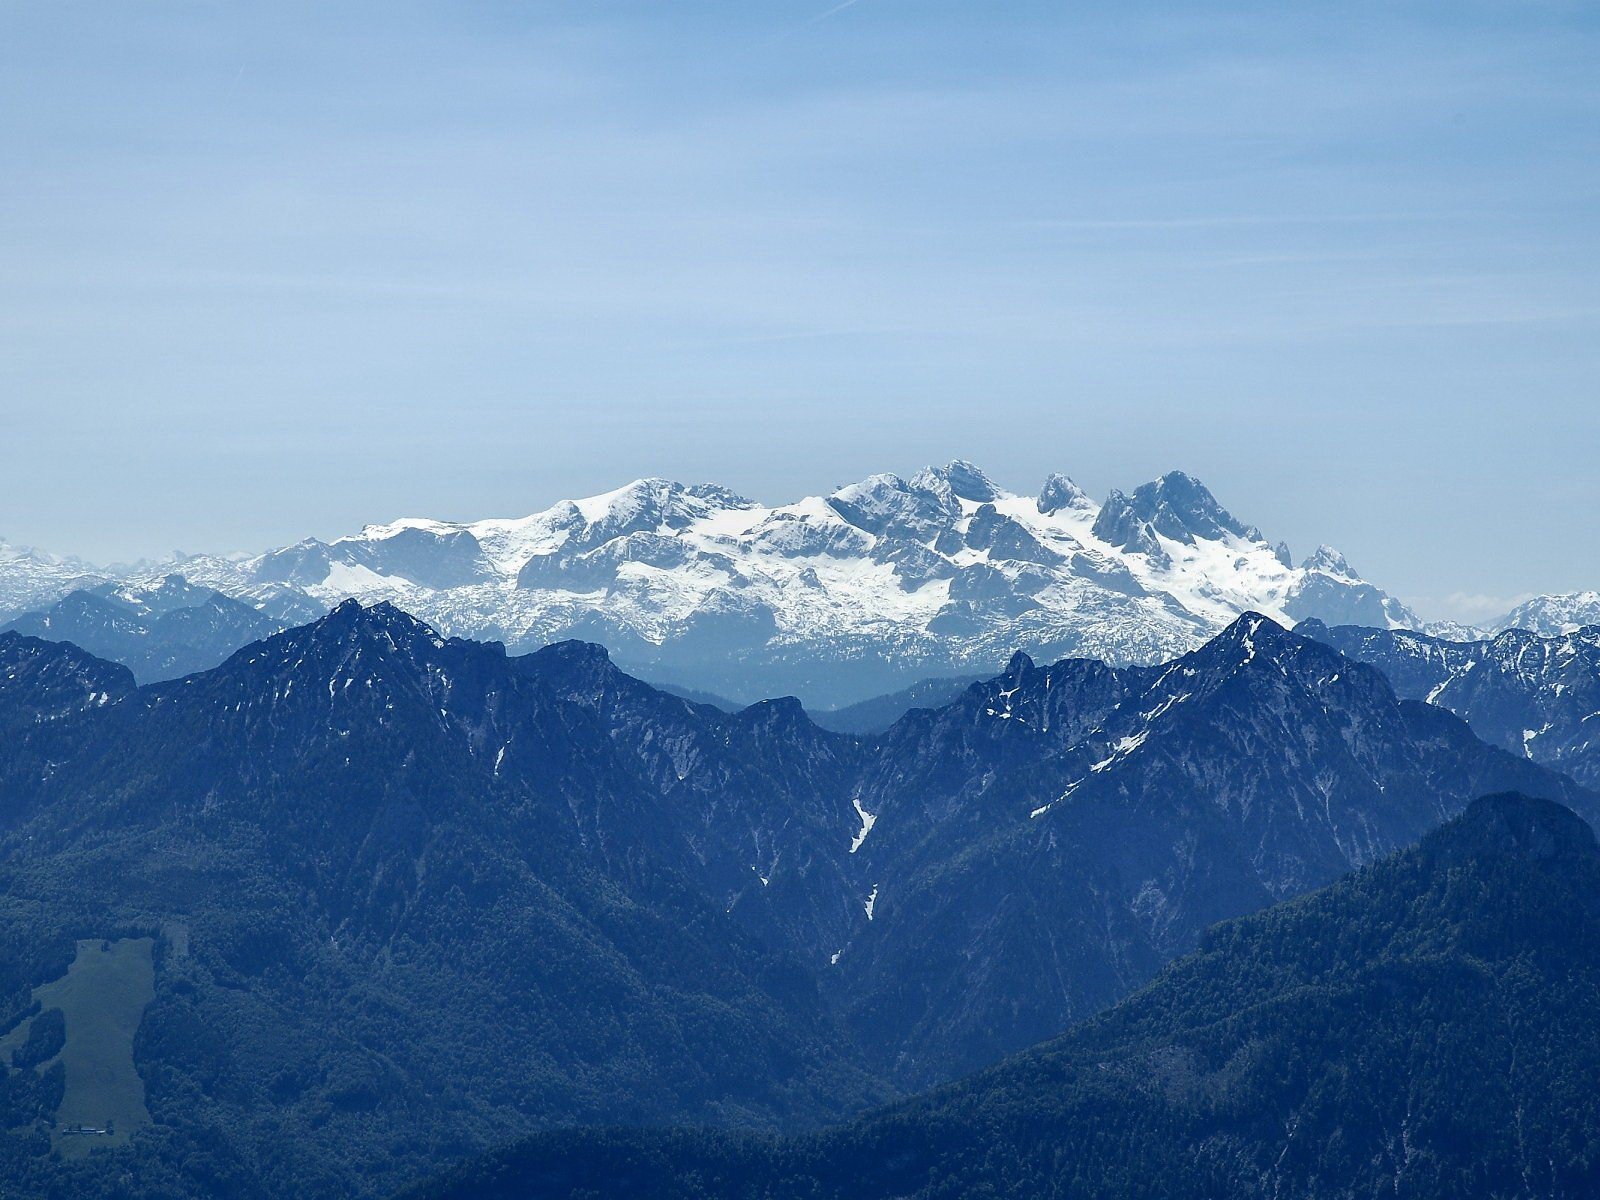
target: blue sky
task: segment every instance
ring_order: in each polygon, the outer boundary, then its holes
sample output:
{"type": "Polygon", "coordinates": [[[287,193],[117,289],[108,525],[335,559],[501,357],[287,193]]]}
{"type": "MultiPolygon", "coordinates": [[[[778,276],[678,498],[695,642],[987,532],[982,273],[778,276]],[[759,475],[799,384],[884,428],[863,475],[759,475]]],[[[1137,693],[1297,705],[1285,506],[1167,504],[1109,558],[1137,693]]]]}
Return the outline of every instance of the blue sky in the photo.
{"type": "Polygon", "coordinates": [[[1480,616],[1520,593],[1600,586],[1594,535],[1600,440],[1600,9],[1579,3],[1325,5],[856,3],[430,4],[0,3],[0,537],[102,559],[201,549],[250,549],[412,513],[461,518],[524,513],[643,474],[717,480],[769,501],[814,492],[871,472],[967,456],[1019,491],[1062,469],[1098,495],[1179,466],[1206,479],[1229,507],[1302,553],[1328,540],[1368,576],[1435,615],[1480,616]]]}

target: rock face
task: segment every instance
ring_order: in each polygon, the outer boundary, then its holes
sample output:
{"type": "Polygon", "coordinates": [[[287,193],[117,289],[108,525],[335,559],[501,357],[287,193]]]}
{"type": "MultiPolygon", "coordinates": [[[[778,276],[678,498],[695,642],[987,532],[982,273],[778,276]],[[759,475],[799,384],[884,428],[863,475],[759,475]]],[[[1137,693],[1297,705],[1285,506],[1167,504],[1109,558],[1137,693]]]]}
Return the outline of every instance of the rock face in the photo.
{"type": "Polygon", "coordinates": [[[1414,627],[1417,621],[1400,603],[1359,578],[1335,552],[1323,550],[1296,568],[1285,549],[1231,515],[1200,482],[1178,471],[1097,505],[1065,475],[1050,475],[1036,497],[1010,494],[970,463],[958,461],[912,475],[878,474],[824,496],[770,508],[718,487],[647,478],[589,500],[565,501],[528,518],[461,523],[408,519],[328,542],[308,541],[247,560],[189,558],[163,567],[286,620],[306,620],[307,605],[326,610],[345,598],[396,603],[452,635],[498,639],[517,652],[572,637],[600,642],[627,668],[669,684],[748,700],[794,693],[816,708],[837,708],[938,676],[993,672],[1018,648],[1047,660],[1077,654],[1115,663],[1155,662],[1196,647],[1244,611],[1259,611],[1286,623],[1308,618],[1414,627]]]}
{"type": "Polygon", "coordinates": [[[1480,738],[1513,753],[1567,773],[1588,787],[1600,786],[1600,625],[1544,637],[1516,627],[1482,640],[1454,641],[1407,631],[1333,626],[1314,621],[1302,623],[1298,630],[1384,672],[1400,695],[1438,705],[1465,719],[1480,738]]]}
{"type": "MultiPolygon", "coordinates": [[[[731,713],[666,694],[622,672],[599,645],[569,641],[513,657],[500,645],[446,637],[391,605],[345,602],[320,620],[250,645],[213,670],[145,687],[72,645],[0,633],[0,993],[16,1011],[84,930],[185,930],[186,958],[162,972],[140,1042],[154,1123],[234,1149],[245,1173],[264,1148],[251,1132],[296,1127],[293,1195],[348,1195],[385,1186],[438,1151],[401,1135],[425,1121],[445,1146],[470,1146],[569,1121],[800,1124],[836,1119],[902,1088],[951,1078],[1053,1034],[1128,994],[1220,921],[1295,895],[1413,842],[1486,791],[1516,789],[1598,812],[1596,797],[1537,764],[1483,744],[1449,712],[1398,698],[1379,672],[1249,613],[1199,649],[1154,667],[1013,657],[1003,672],[867,738],[819,729],[795,699],[767,700],[731,713]]],[[[42,1116],[11,1111],[0,1131],[28,1123],[42,1116]]]]}

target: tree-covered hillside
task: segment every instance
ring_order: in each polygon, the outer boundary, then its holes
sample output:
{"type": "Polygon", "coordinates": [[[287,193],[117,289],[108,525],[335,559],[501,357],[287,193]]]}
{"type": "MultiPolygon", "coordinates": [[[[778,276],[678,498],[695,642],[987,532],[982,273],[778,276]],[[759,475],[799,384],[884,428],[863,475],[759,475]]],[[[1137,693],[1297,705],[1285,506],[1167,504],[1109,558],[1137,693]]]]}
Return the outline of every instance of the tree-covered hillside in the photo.
{"type": "Polygon", "coordinates": [[[1485,798],[1422,844],[1315,893],[1214,929],[1202,947],[1110,1012],[1056,1041],[971,1078],[821,1135],[780,1141],[692,1132],[597,1131],[544,1137],[492,1157],[412,1195],[433,1200],[503,1200],[630,1197],[634,1200],[967,1200],[971,1198],[1332,1198],[1587,1197],[1600,1191],[1600,1022],[1600,850],[1589,827],[1563,807],[1514,794],[1485,798]]]}

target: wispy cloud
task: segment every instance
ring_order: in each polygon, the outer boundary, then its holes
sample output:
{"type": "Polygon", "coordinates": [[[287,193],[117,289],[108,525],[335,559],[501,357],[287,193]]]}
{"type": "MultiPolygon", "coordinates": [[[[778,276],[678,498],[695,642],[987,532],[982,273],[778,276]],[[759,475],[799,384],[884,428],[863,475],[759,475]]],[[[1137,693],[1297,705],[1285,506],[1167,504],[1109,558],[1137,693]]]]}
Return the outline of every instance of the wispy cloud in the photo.
{"type": "Polygon", "coordinates": [[[1040,218],[1017,222],[1020,227],[1028,228],[1103,231],[1130,230],[1187,230],[1217,228],[1248,228],[1278,226],[1320,226],[1390,224],[1440,221],[1473,215],[1469,213],[1441,211],[1420,212],[1366,212],[1230,214],[1129,218],[1040,218]]]}
{"type": "Polygon", "coordinates": [[[858,4],[861,0],[843,0],[843,2],[835,5],[805,22],[807,26],[814,25],[830,18],[858,4]]]}

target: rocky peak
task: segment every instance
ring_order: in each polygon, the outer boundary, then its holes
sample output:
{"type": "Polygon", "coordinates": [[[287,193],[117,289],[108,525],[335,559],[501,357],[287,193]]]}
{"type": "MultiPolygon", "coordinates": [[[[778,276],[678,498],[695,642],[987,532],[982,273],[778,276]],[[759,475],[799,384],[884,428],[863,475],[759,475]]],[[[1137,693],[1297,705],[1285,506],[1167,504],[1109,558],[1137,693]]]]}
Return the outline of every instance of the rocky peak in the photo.
{"type": "Polygon", "coordinates": [[[1354,579],[1358,578],[1343,554],[1329,545],[1322,544],[1301,563],[1302,569],[1309,572],[1317,572],[1347,579],[1354,579]]]}
{"type": "Polygon", "coordinates": [[[791,738],[803,738],[807,739],[822,732],[814,724],[798,697],[785,696],[763,700],[748,706],[733,715],[734,722],[766,735],[779,735],[791,738]]]}
{"type": "Polygon", "coordinates": [[[1167,557],[1152,526],[1140,513],[1131,499],[1119,490],[1113,489],[1108,495],[1091,529],[1093,535],[1109,545],[1134,553],[1142,554],[1156,561],[1165,561],[1167,557]]]}
{"type": "Polygon", "coordinates": [[[1061,556],[1043,545],[1023,526],[1011,517],[999,513],[992,503],[984,503],[976,510],[971,518],[964,544],[973,549],[988,552],[993,560],[1046,564],[1060,561],[1061,556]]]}
{"type": "Polygon", "coordinates": [[[339,636],[352,633],[358,634],[379,632],[392,635],[397,632],[404,636],[420,634],[437,640],[438,635],[429,626],[387,600],[365,605],[354,599],[346,599],[338,604],[323,618],[308,627],[314,636],[339,636]]]}
{"type": "Polygon", "coordinates": [[[1002,677],[1002,681],[1008,684],[1016,682],[1035,667],[1034,660],[1027,654],[1021,651],[1017,651],[1012,654],[1005,668],[1002,677]]]}
{"type": "Polygon", "coordinates": [[[978,503],[992,502],[1006,494],[993,483],[981,469],[966,460],[955,460],[941,467],[928,467],[917,473],[911,481],[911,487],[937,492],[943,487],[956,497],[978,503]]]}
{"type": "Polygon", "coordinates": [[[1040,491],[1036,507],[1041,515],[1050,515],[1064,510],[1093,508],[1093,502],[1078,484],[1064,474],[1052,473],[1046,479],[1040,491]]]}
{"type": "Polygon", "coordinates": [[[1252,541],[1263,541],[1260,531],[1235,519],[1200,481],[1182,471],[1173,471],[1136,489],[1131,498],[1131,508],[1157,532],[1177,542],[1193,544],[1196,538],[1218,540],[1229,534],[1252,541]]]}
{"type": "Polygon", "coordinates": [[[134,675],[125,667],[96,658],[71,643],[47,641],[13,632],[0,633],[0,718],[19,713],[25,724],[37,718],[54,718],[85,709],[101,706],[135,691],[134,675]]]}
{"type": "MultiPolygon", "coordinates": [[[[1330,647],[1291,632],[1270,618],[1252,611],[1242,615],[1204,646],[1178,660],[1205,680],[1217,683],[1244,670],[1270,671],[1275,675],[1288,676],[1292,660],[1307,652],[1330,663],[1342,661],[1342,657],[1330,647]]],[[[1329,668],[1328,674],[1337,673],[1337,666],[1329,668]]]]}
{"type": "Polygon", "coordinates": [[[385,600],[367,607],[352,599],[343,601],[318,621],[283,632],[242,650],[219,670],[254,673],[265,670],[276,676],[301,677],[307,687],[325,687],[329,678],[380,678],[392,675],[409,676],[424,673],[447,643],[434,629],[385,600]]]}
{"type": "Polygon", "coordinates": [[[592,703],[612,689],[624,675],[613,663],[606,648],[599,644],[577,640],[567,640],[552,644],[515,661],[522,670],[571,699],[592,703]]]}

